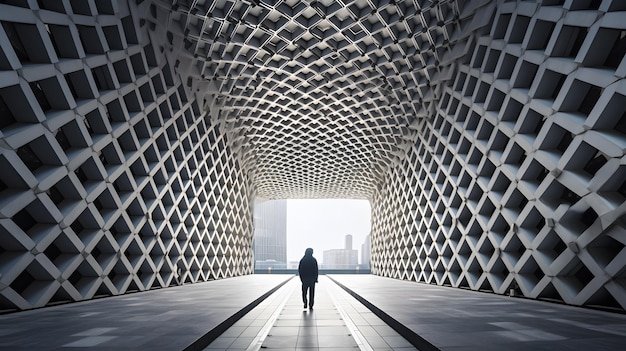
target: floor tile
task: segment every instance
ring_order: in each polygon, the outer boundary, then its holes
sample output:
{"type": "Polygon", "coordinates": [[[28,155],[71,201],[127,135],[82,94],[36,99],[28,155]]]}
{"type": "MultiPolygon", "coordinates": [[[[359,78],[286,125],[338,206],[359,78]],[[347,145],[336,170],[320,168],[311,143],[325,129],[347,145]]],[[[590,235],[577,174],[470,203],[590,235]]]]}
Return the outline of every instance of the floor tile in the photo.
{"type": "MultiPolygon", "coordinates": [[[[421,337],[445,351],[452,350],[618,350],[626,343],[626,316],[599,311],[403,281],[373,276],[334,275],[336,279],[369,303],[375,305],[421,337]]],[[[58,306],[0,316],[0,349],[15,350],[41,350],[67,348],[88,348],[92,351],[121,349],[179,350],[188,345],[266,291],[288,277],[260,277],[256,276],[183,286],[117,297],[58,306]]],[[[391,327],[342,288],[323,275],[318,285],[316,303],[314,310],[303,309],[299,289],[299,281],[294,279],[254,308],[205,349],[210,350],[245,350],[251,345],[269,345],[274,350],[284,349],[332,350],[410,350],[414,348],[391,327]]]]}
{"type": "MultiPolygon", "coordinates": [[[[184,349],[237,312],[254,301],[277,285],[293,277],[288,275],[282,276],[270,276],[250,275],[201,283],[172,287],[106,298],[73,303],[8,314],[0,315],[0,348],[4,350],[46,350],[66,348],[88,348],[95,351],[99,349],[118,350],[124,349],[179,350],[184,349]]],[[[228,331],[236,335],[236,330],[228,331]]]]}
{"type": "MultiPolygon", "coordinates": [[[[428,342],[443,350],[498,350],[531,350],[547,348],[553,350],[619,350],[626,344],[626,333],[620,334],[620,326],[626,325],[626,315],[557,304],[546,302],[432,285],[375,276],[331,275],[330,277],[340,283],[361,299],[380,310],[428,342]],[[615,328],[618,335],[611,334],[607,325],[615,328]]],[[[389,326],[371,327],[388,340],[388,333],[395,333],[389,326]]],[[[372,330],[358,325],[365,336],[373,335],[372,330]]],[[[371,317],[365,314],[366,321],[371,317]]]]}

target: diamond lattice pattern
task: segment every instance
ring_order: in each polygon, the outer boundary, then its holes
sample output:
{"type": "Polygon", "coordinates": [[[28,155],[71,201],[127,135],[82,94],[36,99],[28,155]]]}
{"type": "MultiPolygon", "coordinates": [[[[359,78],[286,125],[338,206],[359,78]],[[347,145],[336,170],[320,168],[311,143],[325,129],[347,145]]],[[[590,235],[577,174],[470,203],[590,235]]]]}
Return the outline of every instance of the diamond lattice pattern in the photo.
{"type": "Polygon", "coordinates": [[[42,8],[35,15],[34,8],[0,5],[1,30],[0,81],[0,310],[23,309],[203,281],[251,273],[251,250],[252,222],[249,206],[251,188],[217,123],[215,111],[202,104],[177,71],[178,53],[164,52],[161,37],[166,35],[139,20],[142,8],[129,7],[122,2],[41,2],[32,3],[42,8]]]}
{"type": "Polygon", "coordinates": [[[469,289],[558,301],[581,306],[598,306],[620,310],[625,309],[626,184],[624,154],[626,143],[626,60],[626,26],[623,20],[625,4],[618,2],[568,1],[564,3],[544,1],[542,5],[531,2],[505,2],[495,7],[487,5],[466,16],[493,16],[493,20],[479,30],[457,50],[467,52],[441,93],[434,116],[420,122],[418,139],[400,166],[393,168],[388,181],[374,196],[372,271],[379,275],[469,289]]]}
{"type": "Polygon", "coordinates": [[[375,274],[435,284],[559,301],[580,306],[626,308],[626,181],[625,3],[617,0],[473,1],[454,0],[322,1],[71,0],[67,1],[4,1],[0,11],[0,310],[17,310],[252,273],[252,198],[366,198],[373,204],[372,265],[375,274]]]}

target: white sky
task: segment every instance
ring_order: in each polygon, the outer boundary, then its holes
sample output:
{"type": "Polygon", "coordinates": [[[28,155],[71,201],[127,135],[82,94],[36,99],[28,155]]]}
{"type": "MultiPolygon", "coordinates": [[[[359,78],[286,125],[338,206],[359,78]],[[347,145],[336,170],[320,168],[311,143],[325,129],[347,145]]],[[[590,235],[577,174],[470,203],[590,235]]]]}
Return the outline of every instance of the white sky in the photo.
{"type": "Polygon", "coordinates": [[[323,251],[330,249],[342,249],[345,245],[345,235],[351,234],[353,238],[352,248],[359,250],[359,262],[361,254],[361,246],[371,229],[371,210],[369,201],[365,200],[331,199],[287,199],[287,261],[299,261],[302,257],[307,246],[313,248],[314,254],[320,264],[323,262],[323,251]]]}

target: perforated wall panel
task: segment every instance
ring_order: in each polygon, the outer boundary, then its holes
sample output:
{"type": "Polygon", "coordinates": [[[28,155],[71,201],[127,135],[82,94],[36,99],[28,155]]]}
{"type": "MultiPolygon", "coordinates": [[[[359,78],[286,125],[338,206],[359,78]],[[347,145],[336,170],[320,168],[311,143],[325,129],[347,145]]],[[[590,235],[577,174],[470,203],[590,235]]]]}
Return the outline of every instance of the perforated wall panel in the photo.
{"type": "Polygon", "coordinates": [[[493,1],[489,0],[301,1],[118,0],[10,1],[0,3],[0,310],[16,310],[251,273],[252,198],[368,198],[373,202],[372,269],[376,274],[462,288],[561,301],[572,305],[626,308],[626,224],[624,216],[626,209],[626,62],[626,3],[616,0],[493,1]]]}
{"type": "Polygon", "coordinates": [[[110,1],[40,1],[15,3],[23,7],[0,4],[0,310],[24,309],[215,279],[251,273],[251,246],[252,226],[249,182],[231,153],[211,106],[187,84],[184,67],[189,64],[167,39],[165,32],[142,19],[150,16],[148,4],[137,7],[133,3],[110,1]]]}
{"type": "Polygon", "coordinates": [[[374,196],[372,247],[372,270],[375,274],[428,283],[506,294],[512,293],[530,298],[553,300],[581,306],[596,306],[621,310],[626,309],[626,161],[626,62],[624,58],[626,43],[625,3],[618,1],[547,1],[542,2],[499,2],[497,7],[485,6],[464,14],[469,18],[493,18],[487,25],[477,29],[453,50],[467,52],[454,63],[454,73],[441,91],[435,115],[420,123],[418,141],[401,164],[388,174],[389,181],[380,187],[374,196]]]}

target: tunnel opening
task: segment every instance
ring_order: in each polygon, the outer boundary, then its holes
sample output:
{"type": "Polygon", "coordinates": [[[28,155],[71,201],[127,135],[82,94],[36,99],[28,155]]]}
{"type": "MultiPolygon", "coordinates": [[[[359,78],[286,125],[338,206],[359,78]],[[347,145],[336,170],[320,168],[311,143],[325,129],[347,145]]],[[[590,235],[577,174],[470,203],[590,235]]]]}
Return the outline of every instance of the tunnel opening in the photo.
{"type": "Polygon", "coordinates": [[[254,273],[261,274],[297,273],[299,261],[307,248],[312,248],[321,272],[356,274],[368,274],[370,270],[370,254],[371,206],[369,200],[351,199],[287,199],[273,200],[258,198],[254,202],[253,218],[254,228],[253,244],[254,260],[254,273]]]}

